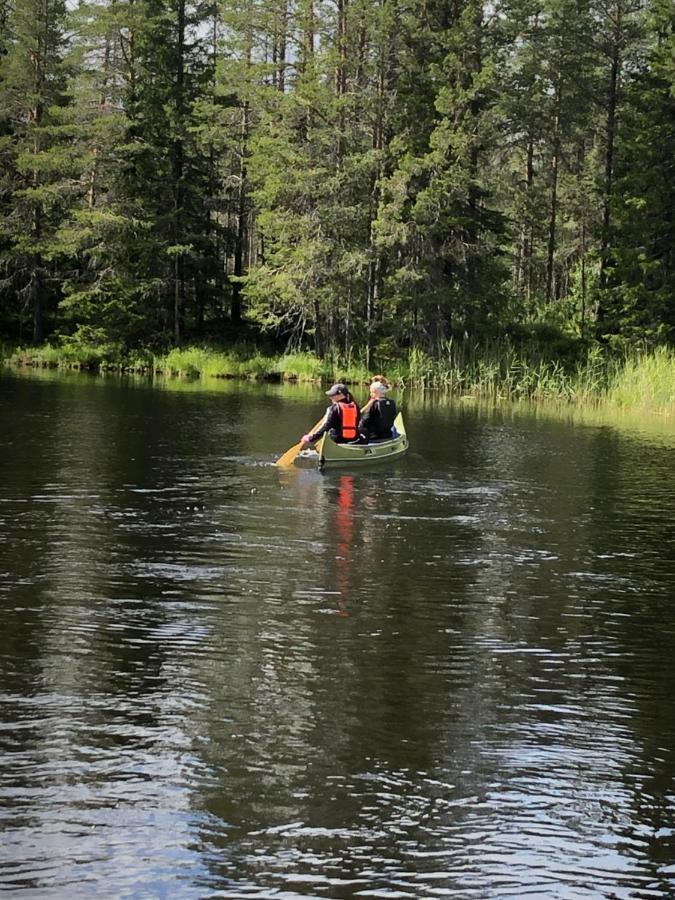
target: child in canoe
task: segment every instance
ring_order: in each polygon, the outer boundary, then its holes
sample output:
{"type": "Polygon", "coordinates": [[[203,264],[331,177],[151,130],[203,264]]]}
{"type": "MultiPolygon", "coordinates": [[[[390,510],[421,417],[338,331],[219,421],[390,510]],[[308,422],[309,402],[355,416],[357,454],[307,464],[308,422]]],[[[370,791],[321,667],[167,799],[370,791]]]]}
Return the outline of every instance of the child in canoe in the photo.
{"type": "Polygon", "coordinates": [[[363,408],[359,429],[361,433],[367,442],[389,440],[394,436],[394,422],[398,413],[397,406],[394,400],[386,396],[391,387],[385,376],[377,375],[373,377],[369,390],[369,400],[363,408]]]}
{"type": "Polygon", "coordinates": [[[360,411],[351,393],[344,383],[340,382],[333,385],[325,394],[331,399],[331,404],[328,408],[321,424],[316,431],[302,436],[301,441],[301,450],[305,449],[318,440],[324,433],[328,432],[331,438],[337,443],[344,443],[357,440],[359,436],[360,411]]]}

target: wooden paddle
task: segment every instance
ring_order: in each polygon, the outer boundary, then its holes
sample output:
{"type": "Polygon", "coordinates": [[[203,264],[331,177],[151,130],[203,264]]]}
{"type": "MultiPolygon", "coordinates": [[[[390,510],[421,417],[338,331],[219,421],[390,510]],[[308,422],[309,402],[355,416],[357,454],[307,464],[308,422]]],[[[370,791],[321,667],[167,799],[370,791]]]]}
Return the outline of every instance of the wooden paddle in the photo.
{"type": "MultiPolygon", "coordinates": [[[[275,465],[281,467],[289,467],[293,465],[303,443],[300,441],[287,450],[276,462],[275,465]]],[[[324,420],[325,418],[325,414],[308,433],[310,434],[317,430],[324,420]]],[[[362,414],[366,410],[372,401],[369,400],[361,410],[362,414]]]]}
{"type": "MultiPolygon", "coordinates": [[[[275,465],[281,467],[289,467],[293,465],[302,445],[302,440],[287,450],[276,462],[275,465]]],[[[317,430],[319,426],[324,422],[325,414],[315,425],[315,426],[307,432],[310,434],[317,430]]]]}

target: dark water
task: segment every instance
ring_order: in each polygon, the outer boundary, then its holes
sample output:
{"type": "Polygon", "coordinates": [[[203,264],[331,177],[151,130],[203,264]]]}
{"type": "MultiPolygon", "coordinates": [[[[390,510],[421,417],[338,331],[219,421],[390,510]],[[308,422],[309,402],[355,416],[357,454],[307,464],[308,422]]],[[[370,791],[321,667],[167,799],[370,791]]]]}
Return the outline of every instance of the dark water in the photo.
{"type": "Polygon", "coordinates": [[[323,403],[312,390],[220,386],[219,391],[179,390],[79,377],[21,378],[3,374],[0,388],[0,891],[36,897],[451,898],[665,898],[675,896],[675,610],[673,432],[567,420],[517,410],[484,412],[460,405],[408,403],[406,418],[414,452],[393,468],[361,473],[280,472],[269,463],[317,419],[323,403]]]}

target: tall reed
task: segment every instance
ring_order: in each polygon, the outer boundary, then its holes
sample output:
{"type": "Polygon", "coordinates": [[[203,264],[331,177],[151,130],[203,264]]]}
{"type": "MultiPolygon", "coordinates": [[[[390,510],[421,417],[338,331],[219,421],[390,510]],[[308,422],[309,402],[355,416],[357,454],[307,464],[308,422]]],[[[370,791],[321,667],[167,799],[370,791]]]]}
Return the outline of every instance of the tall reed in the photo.
{"type": "MultiPolygon", "coordinates": [[[[454,396],[488,400],[563,401],[588,404],[603,402],[629,407],[640,407],[675,413],[675,350],[663,347],[620,358],[599,346],[564,348],[500,337],[481,341],[449,339],[433,354],[420,347],[412,347],[407,354],[376,366],[400,387],[423,391],[434,390],[454,396]]],[[[196,346],[174,349],[156,356],[147,351],[129,354],[116,345],[63,339],[62,343],[10,351],[0,346],[0,357],[10,364],[46,367],[144,371],[186,377],[273,378],[307,383],[343,379],[356,386],[366,384],[373,374],[359,358],[329,357],[322,359],[307,351],[274,356],[259,351],[255,345],[241,344],[225,350],[196,346]]]]}
{"type": "Polygon", "coordinates": [[[505,400],[560,400],[578,403],[610,402],[625,405],[675,410],[675,352],[666,348],[659,348],[623,359],[611,355],[597,345],[593,345],[584,357],[575,364],[550,356],[535,347],[519,347],[506,338],[480,344],[467,342],[447,341],[435,357],[419,348],[410,349],[406,367],[396,366],[400,381],[413,388],[423,390],[434,389],[454,395],[498,401],[505,400]]]}
{"type": "Polygon", "coordinates": [[[611,374],[605,395],[609,401],[623,406],[644,407],[660,410],[670,410],[675,408],[675,350],[660,346],[650,353],[637,355],[627,359],[624,365],[615,369],[611,374]]]}
{"type": "Polygon", "coordinates": [[[225,352],[203,347],[174,348],[167,353],[154,357],[153,370],[157,373],[175,376],[198,377],[252,378],[261,378],[270,374],[273,370],[275,362],[273,358],[263,355],[253,348],[235,348],[225,352]]]}

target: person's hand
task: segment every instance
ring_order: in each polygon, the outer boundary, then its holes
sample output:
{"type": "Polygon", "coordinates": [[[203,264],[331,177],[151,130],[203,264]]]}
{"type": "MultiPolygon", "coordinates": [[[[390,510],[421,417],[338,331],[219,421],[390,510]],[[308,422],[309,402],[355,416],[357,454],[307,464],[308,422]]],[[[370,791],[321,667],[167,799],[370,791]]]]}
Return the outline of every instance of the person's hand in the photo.
{"type": "Polygon", "coordinates": [[[310,446],[311,441],[310,443],[309,437],[311,437],[307,434],[304,434],[301,438],[301,450],[303,450],[310,446]]]}

